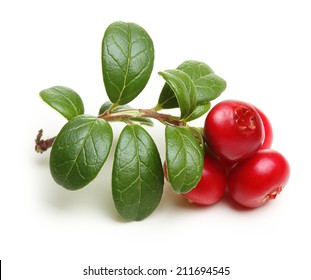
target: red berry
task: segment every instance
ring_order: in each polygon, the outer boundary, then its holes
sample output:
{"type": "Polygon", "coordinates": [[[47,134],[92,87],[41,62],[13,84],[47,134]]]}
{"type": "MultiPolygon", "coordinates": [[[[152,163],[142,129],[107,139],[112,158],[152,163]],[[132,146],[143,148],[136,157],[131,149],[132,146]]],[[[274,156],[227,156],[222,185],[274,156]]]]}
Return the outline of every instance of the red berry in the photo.
{"type": "Polygon", "coordinates": [[[253,106],[245,102],[234,100],[226,100],[228,101],[223,101],[215,105],[209,112],[206,118],[204,128],[204,133],[205,139],[210,149],[218,156],[224,160],[233,163],[246,158],[256,153],[262,145],[264,138],[264,130],[261,118],[253,106]]]}
{"type": "Polygon", "coordinates": [[[273,132],[271,124],[268,118],[267,117],[261,110],[254,106],[260,117],[262,121],[264,128],[265,133],[265,137],[263,143],[261,147],[261,149],[266,149],[271,148],[273,140],[273,132]]]}
{"type": "Polygon", "coordinates": [[[203,171],[201,179],[196,187],[189,192],[182,195],[189,200],[197,204],[202,205],[210,205],[215,203],[220,200],[220,199],[224,194],[226,187],[226,172],[224,168],[220,162],[215,158],[208,154],[204,155],[204,164],[203,171]]]}
{"type": "Polygon", "coordinates": [[[283,155],[276,151],[271,149],[266,149],[264,150],[259,150],[256,154],[249,158],[236,164],[231,170],[228,176],[228,190],[234,200],[244,206],[252,208],[258,207],[266,203],[268,200],[273,199],[280,193],[287,183],[289,178],[290,170],[289,164],[283,155]]]}

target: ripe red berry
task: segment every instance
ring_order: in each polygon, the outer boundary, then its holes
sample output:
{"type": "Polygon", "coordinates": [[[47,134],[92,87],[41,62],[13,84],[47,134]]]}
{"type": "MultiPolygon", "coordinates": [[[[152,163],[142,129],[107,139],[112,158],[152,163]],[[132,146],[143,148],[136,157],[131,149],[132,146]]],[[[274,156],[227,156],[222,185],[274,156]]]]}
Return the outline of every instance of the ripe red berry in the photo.
{"type": "Polygon", "coordinates": [[[226,172],[224,168],[220,162],[209,154],[204,155],[204,164],[203,171],[201,179],[196,187],[189,192],[182,195],[192,202],[201,205],[210,205],[215,203],[221,199],[224,194],[226,187],[226,172]]]}
{"type": "Polygon", "coordinates": [[[263,143],[261,147],[261,149],[266,149],[271,148],[273,140],[273,132],[271,124],[267,116],[258,108],[254,106],[260,117],[262,121],[265,133],[265,135],[263,143]]]}
{"type": "Polygon", "coordinates": [[[246,158],[256,153],[262,145],[264,138],[264,130],[262,121],[258,113],[252,105],[238,100],[226,100],[215,105],[209,112],[206,118],[204,128],[204,134],[207,144],[212,151],[214,153],[225,161],[232,162],[236,162],[246,158]]]}
{"type": "Polygon", "coordinates": [[[271,149],[265,149],[263,150],[259,150],[256,154],[249,158],[236,164],[231,170],[228,175],[228,190],[234,200],[244,206],[252,208],[258,207],[264,204],[269,200],[274,199],[280,193],[287,183],[289,178],[290,170],[289,164],[283,155],[276,151],[271,149]]]}

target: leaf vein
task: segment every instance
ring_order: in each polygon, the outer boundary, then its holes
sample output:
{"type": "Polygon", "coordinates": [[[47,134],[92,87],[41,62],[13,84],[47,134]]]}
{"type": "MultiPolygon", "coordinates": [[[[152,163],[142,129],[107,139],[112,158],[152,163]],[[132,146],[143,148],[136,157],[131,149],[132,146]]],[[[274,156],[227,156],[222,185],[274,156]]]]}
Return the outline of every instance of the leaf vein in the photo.
{"type": "Polygon", "coordinates": [[[67,173],[65,179],[65,181],[68,181],[68,178],[73,169],[74,164],[78,164],[76,163],[78,158],[79,158],[80,154],[83,150],[84,149],[84,145],[87,139],[91,133],[96,123],[94,120],[94,122],[89,130],[88,134],[85,137],[82,142],[81,148],[79,150],[75,158],[74,159],[74,163],[70,168],[67,173]]]}

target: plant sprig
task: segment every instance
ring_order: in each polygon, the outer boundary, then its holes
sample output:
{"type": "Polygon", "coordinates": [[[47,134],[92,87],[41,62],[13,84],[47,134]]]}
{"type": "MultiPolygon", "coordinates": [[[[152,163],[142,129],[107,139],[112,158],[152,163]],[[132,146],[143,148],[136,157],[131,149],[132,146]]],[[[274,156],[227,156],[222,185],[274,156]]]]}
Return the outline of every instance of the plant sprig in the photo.
{"type": "Polygon", "coordinates": [[[176,68],[158,72],[165,82],[156,105],[151,109],[133,108],[127,105],[142,92],[149,80],[154,64],[154,47],[152,39],[144,29],[135,23],[113,22],[105,31],[102,43],[102,70],[104,84],[109,101],[101,105],[99,111],[95,116],[85,114],[83,102],[78,93],[68,87],[56,86],[40,91],[40,97],[68,120],[56,137],[42,140],[42,130],[37,134],[35,150],[42,153],[51,147],[50,160],[50,171],[55,182],[69,190],[78,190],[89,184],[98,174],[107,159],[111,149],[113,138],[112,122],[122,122],[126,124],[119,137],[115,151],[112,175],[112,193],[115,206],[120,215],[127,220],[141,220],[149,216],[157,207],[162,197],[164,181],[162,162],[155,142],[143,126],[153,126],[153,119],[165,125],[166,160],[169,180],[174,191],[178,193],[186,193],[196,186],[201,177],[205,145],[201,129],[190,126],[189,122],[202,116],[210,109],[212,100],[218,97],[226,88],[226,82],[214,73],[210,67],[203,62],[192,60],[185,61],[176,68]],[[159,111],[173,108],[180,108],[180,116],[167,114],[159,111]]]}

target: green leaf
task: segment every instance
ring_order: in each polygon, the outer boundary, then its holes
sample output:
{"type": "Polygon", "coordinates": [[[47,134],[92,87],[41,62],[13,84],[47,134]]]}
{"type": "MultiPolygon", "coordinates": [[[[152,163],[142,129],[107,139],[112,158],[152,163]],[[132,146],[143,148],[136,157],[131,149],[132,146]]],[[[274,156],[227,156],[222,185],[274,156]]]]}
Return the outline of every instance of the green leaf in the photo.
{"type": "MultiPolygon", "coordinates": [[[[192,113],[196,106],[197,101],[196,98],[196,91],[193,83],[188,75],[181,71],[176,69],[171,69],[173,70],[168,70],[158,73],[163,77],[170,88],[173,92],[178,102],[179,107],[181,112],[181,119],[185,119],[192,113]]],[[[173,96],[165,96],[162,100],[170,100],[173,96]]],[[[160,99],[160,104],[163,104],[160,99]]]]}
{"type": "Polygon", "coordinates": [[[178,69],[186,73],[190,77],[194,84],[196,89],[197,95],[197,100],[198,104],[206,103],[215,99],[224,91],[226,87],[226,83],[223,79],[216,75],[210,67],[206,64],[200,61],[188,60],[179,65],[177,69],[178,69]]]}
{"type": "Polygon", "coordinates": [[[84,113],[84,106],[82,101],[80,97],[76,92],[69,88],[62,86],[55,86],[41,91],[40,94],[41,98],[49,105],[60,113],[68,120],[69,120],[76,116],[84,113]]]}
{"type": "Polygon", "coordinates": [[[153,68],[154,58],[154,48],[152,40],[146,31],[137,24],[124,22],[114,22],[106,28],[102,43],[102,66],[103,78],[107,94],[111,102],[123,105],[133,100],[145,87],[150,77],[153,68]]]}
{"type": "Polygon", "coordinates": [[[197,106],[190,116],[189,116],[184,120],[186,121],[188,121],[186,122],[191,121],[200,117],[206,113],[207,112],[208,112],[211,107],[211,103],[209,101],[208,103],[197,105],[197,106]]]}
{"type": "Polygon", "coordinates": [[[86,115],[79,115],[70,120],[67,124],[65,124],[57,136],[53,144],[50,156],[50,171],[55,181],[60,185],[69,190],[76,190],[85,186],[93,180],[97,175],[107,158],[112,144],[112,129],[108,122],[102,119],[86,115]]]}
{"type": "Polygon", "coordinates": [[[156,146],[153,140],[144,128],[138,125],[127,125],[121,133],[116,147],[112,175],[112,189],[113,199],[117,210],[122,217],[128,220],[142,220],[151,214],[157,207],[161,199],[163,190],[164,178],[161,160],[156,146]]]}
{"type": "Polygon", "coordinates": [[[196,186],[201,179],[203,167],[203,150],[198,141],[189,128],[185,127],[177,127],[168,125],[165,130],[166,146],[166,159],[168,174],[168,178],[175,192],[180,193],[186,193],[196,186]]]}
{"type": "Polygon", "coordinates": [[[204,156],[206,152],[206,143],[204,137],[204,128],[200,127],[194,127],[190,126],[188,127],[193,135],[197,140],[198,141],[201,148],[202,148],[203,154],[204,156]]]}
{"type": "MultiPolygon", "coordinates": [[[[209,110],[207,105],[211,101],[215,99],[224,91],[226,87],[226,83],[223,79],[216,75],[210,67],[206,64],[202,62],[193,60],[188,60],[179,65],[177,69],[187,74],[190,78],[195,86],[197,103],[198,106],[192,114],[192,116],[186,118],[187,121],[192,120],[201,116],[209,110]]],[[[165,109],[175,108],[179,107],[178,101],[176,97],[172,88],[166,82],[159,97],[159,98],[157,107],[165,109]]]]}
{"type": "Polygon", "coordinates": [[[112,105],[113,104],[109,101],[108,101],[103,104],[102,105],[99,110],[99,113],[98,114],[100,115],[106,112],[112,105]]]}
{"type": "Polygon", "coordinates": [[[158,106],[160,108],[167,109],[178,108],[179,106],[177,99],[173,91],[168,83],[165,83],[160,94],[157,107],[158,106]]]}
{"type": "MultiPolygon", "coordinates": [[[[100,115],[106,112],[106,111],[114,104],[109,101],[105,102],[100,108],[99,111],[99,115],[100,115]]],[[[114,108],[112,111],[115,112],[122,110],[129,109],[131,109],[131,107],[127,105],[119,105],[115,107],[114,108]]]]}

